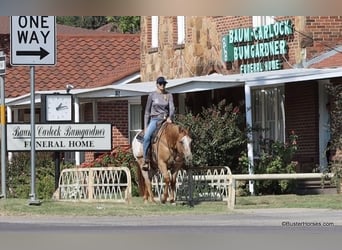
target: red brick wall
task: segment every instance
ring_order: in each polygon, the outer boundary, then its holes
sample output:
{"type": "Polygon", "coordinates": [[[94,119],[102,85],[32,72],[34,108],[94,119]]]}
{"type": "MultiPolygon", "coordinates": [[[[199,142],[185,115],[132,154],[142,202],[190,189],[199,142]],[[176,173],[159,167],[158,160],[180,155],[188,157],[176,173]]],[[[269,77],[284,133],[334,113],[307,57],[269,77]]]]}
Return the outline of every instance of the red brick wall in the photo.
{"type": "MultiPolygon", "coordinates": [[[[97,122],[102,123],[112,123],[112,148],[119,146],[129,145],[128,136],[128,115],[129,117],[128,108],[128,100],[122,100],[120,101],[116,101],[98,102],[97,107],[98,117],[97,122]]],[[[91,111],[91,105],[88,105],[85,112],[86,121],[92,121],[91,111]]],[[[87,152],[85,155],[85,161],[92,161],[96,152],[87,152]]]]}
{"type": "Polygon", "coordinates": [[[97,104],[98,110],[98,122],[108,122],[112,123],[113,129],[113,147],[120,145],[129,145],[128,139],[128,103],[126,99],[121,101],[105,102],[101,102],[97,104]]]}
{"type": "Polygon", "coordinates": [[[342,16],[306,16],[306,27],[305,31],[307,35],[313,38],[313,46],[307,48],[307,58],[310,59],[325,51],[331,50],[331,48],[342,44],[342,16]]]}

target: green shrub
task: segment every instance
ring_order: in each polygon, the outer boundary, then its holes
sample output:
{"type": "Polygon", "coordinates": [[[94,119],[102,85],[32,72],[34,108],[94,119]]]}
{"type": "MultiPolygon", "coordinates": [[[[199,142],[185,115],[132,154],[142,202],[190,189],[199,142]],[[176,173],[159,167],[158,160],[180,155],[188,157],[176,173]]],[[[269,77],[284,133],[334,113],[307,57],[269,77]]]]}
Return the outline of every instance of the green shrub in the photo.
{"type": "Polygon", "coordinates": [[[42,199],[46,200],[51,199],[53,192],[54,194],[55,188],[55,180],[54,176],[50,175],[45,175],[47,176],[41,176],[41,178],[38,178],[37,185],[37,191],[38,199],[42,199]]]}
{"type": "MultiPolygon", "coordinates": [[[[106,167],[110,166],[117,167],[126,167],[130,170],[131,174],[132,182],[132,196],[139,196],[138,179],[138,167],[137,163],[129,146],[119,146],[115,148],[110,152],[103,154],[99,156],[91,162],[85,162],[79,167],[106,167]]],[[[125,181],[127,180],[122,180],[125,181]]]]}
{"type": "Polygon", "coordinates": [[[203,109],[201,113],[195,116],[193,114],[189,113],[185,115],[178,115],[175,122],[187,128],[188,128],[192,139],[193,164],[197,166],[229,166],[233,172],[241,173],[242,169],[238,169],[238,163],[240,155],[246,150],[246,134],[244,130],[244,120],[243,115],[239,112],[240,107],[233,107],[232,104],[227,105],[225,99],[217,105],[214,105],[208,108],[203,109]]]}
{"type": "MultiPolygon", "coordinates": [[[[293,156],[297,150],[297,137],[293,130],[289,137],[288,142],[284,143],[277,141],[276,142],[268,141],[269,145],[265,146],[268,150],[263,151],[258,161],[255,161],[255,173],[258,174],[286,173],[295,173],[295,164],[291,161],[293,156]]],[[[257,194],[279,194],[290,193],[294,192],[295,188],[295,180],[261,180],[259,181],[255,181],[255,189],[257,194]]]]}
{"type": "MultiPolygon", "coordinates": [[[[7,187],[8,197],[13,198],[28,198],[30,194],[31,190],[31,157],[30,152],[22,152],[18,153],[14,153],[11,161],[7,163],[8,168],[6,176],[7,187]]],[[[51,198],[54,191],[54,163],[52,159],[51,153],[41,152],[37,152],[35,165],[36,177],[37,190],[35,190],[37,197],[45,199],[51,198]]]]}

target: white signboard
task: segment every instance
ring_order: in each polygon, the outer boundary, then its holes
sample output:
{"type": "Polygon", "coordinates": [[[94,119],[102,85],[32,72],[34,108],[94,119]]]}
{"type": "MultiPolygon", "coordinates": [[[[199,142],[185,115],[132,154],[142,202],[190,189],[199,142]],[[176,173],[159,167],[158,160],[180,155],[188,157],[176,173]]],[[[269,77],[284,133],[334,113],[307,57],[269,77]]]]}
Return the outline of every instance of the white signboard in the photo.
{"type": "Polygon", "coordinates": [[[11,16],[11,65],[56,65],[56,36],[55,25],[56,21],[54,16],[11,16]]]}
{"type": "MultiPolygon", "coordinates": [[[[35,124],[35,149],[38,151],[110,151],[112,148],[112,133],[111,124],[35,124]]],[[[7,147],[8,151],[31,151],[31,128],[30,124],[9,124],[7,126],[7,147]]]]}

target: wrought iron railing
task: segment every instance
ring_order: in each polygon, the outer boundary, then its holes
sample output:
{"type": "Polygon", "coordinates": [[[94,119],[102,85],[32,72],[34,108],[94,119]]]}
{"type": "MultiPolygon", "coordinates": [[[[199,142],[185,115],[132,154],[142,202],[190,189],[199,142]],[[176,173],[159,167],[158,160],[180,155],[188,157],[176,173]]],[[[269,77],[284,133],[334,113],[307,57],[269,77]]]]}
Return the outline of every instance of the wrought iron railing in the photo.
{"type": "MultiPolygon", "coordinates": [[[[231,172],[229,167],[213,166],[208,167],[197,167],[189,168],[186,170],[182,170],[178,172],[176,184],[176,201],[186,201],[190,203],[201,201],[228,201],[229,194],[229,190],[230,178],[231,172]]],[[[156,198],[160,198],[162,194],[164,189],[164,184],[162,174],[158,174],[153,177],[152,182],[152,188],[156,198]]]]}

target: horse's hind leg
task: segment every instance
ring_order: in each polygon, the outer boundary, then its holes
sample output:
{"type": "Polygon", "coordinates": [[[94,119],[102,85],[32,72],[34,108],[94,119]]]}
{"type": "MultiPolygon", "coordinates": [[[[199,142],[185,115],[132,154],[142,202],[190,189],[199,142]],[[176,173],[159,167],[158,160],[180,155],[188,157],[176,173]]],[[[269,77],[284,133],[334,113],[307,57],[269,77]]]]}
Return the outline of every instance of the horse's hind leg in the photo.
{"type": "Polygon", "coordinates": [[[151,179],[150,179],[148,171],[142,171],[142,175],[144,179],[144,183],[145,185],[143,199],[145,204],[148,201],[154,203],[155,203],[154,196],[153,198],[152,188],[151,179]]]}

